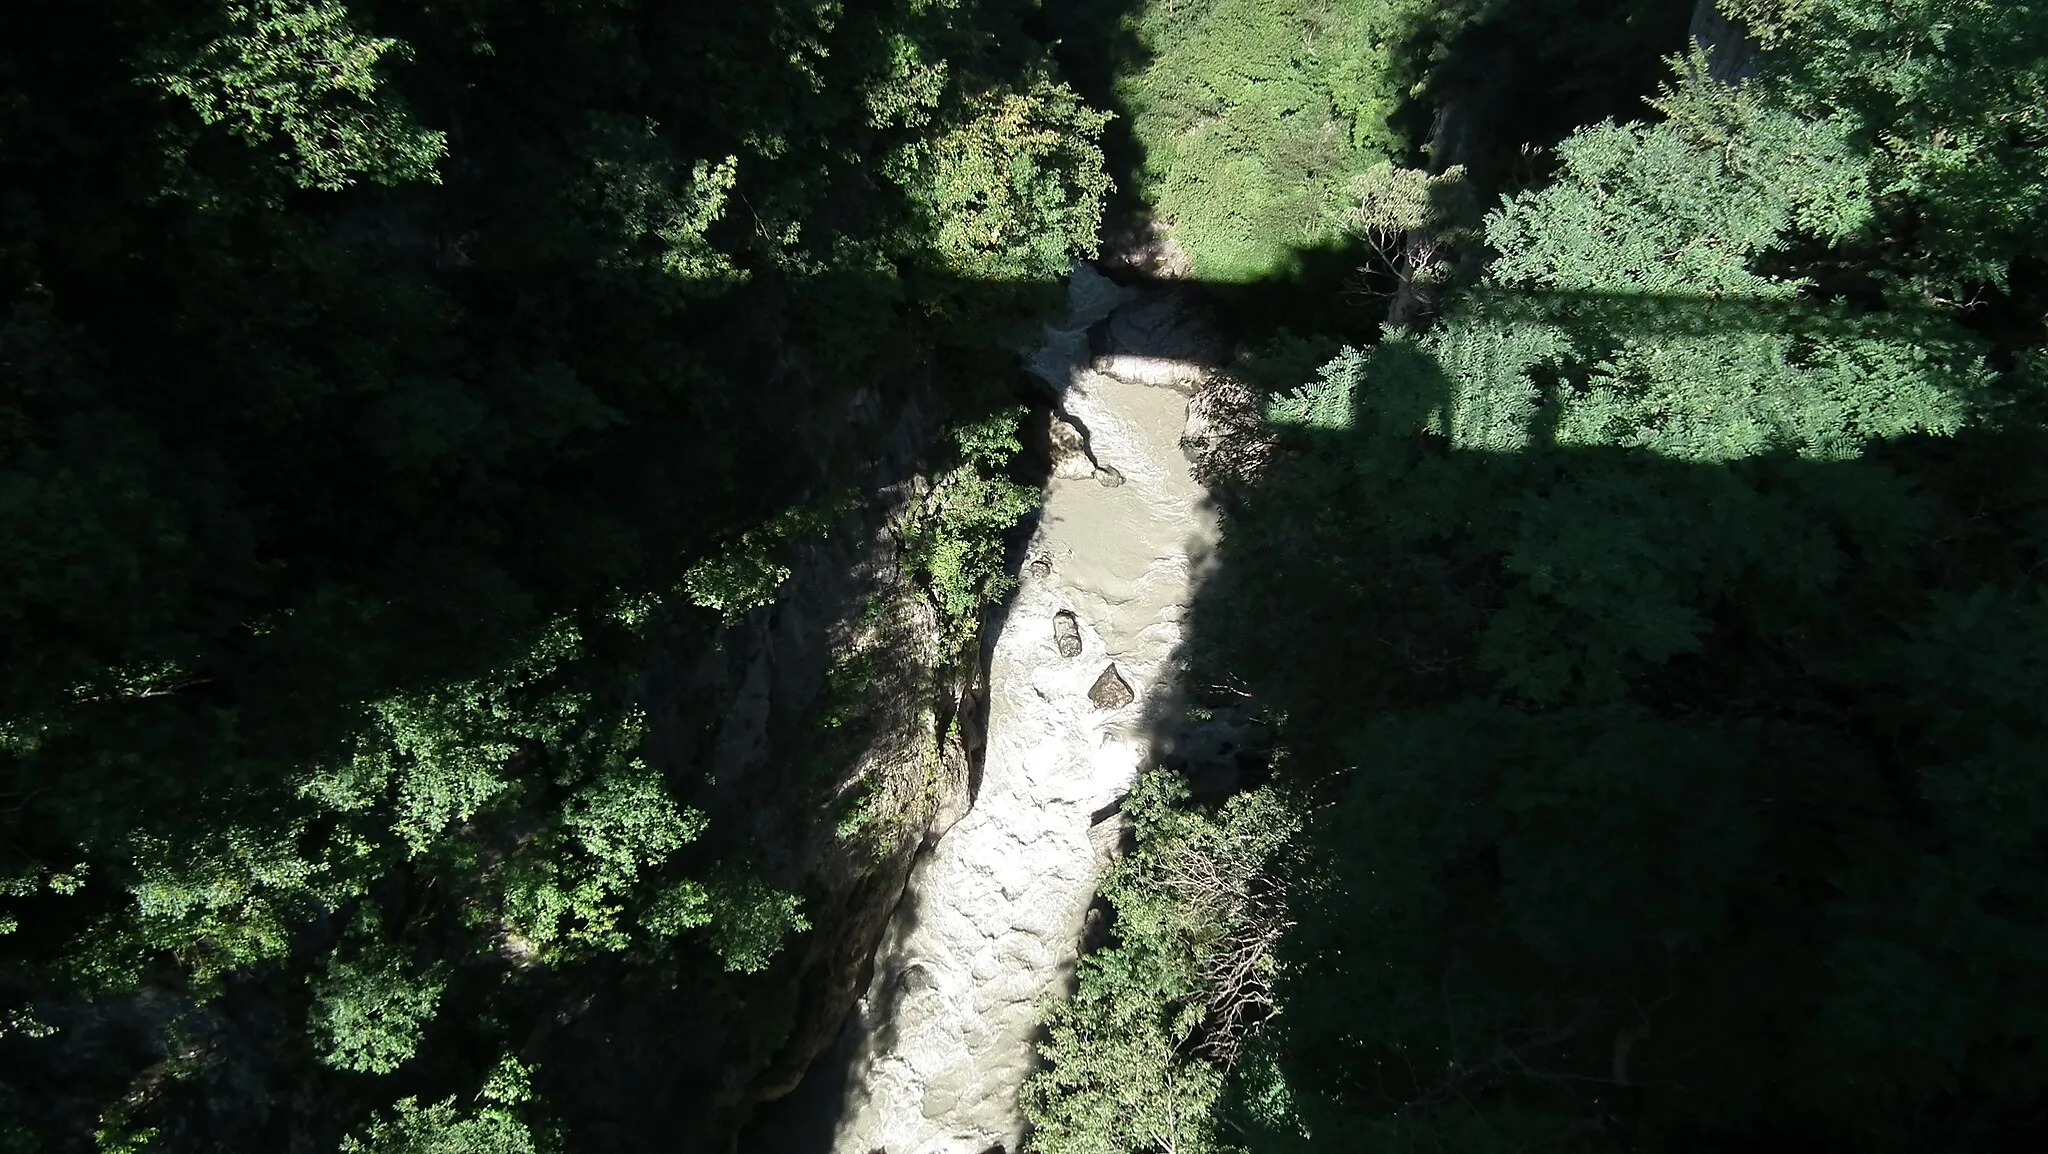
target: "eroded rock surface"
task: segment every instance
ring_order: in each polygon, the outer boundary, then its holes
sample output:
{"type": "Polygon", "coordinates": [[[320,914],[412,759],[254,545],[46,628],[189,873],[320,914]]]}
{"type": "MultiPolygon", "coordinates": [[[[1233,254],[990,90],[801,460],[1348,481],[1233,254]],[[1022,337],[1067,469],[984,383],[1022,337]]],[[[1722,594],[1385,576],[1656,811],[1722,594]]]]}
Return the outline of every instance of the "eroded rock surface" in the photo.
{"type": "MultiPolygon", "coordinates": [[[[988,744],[981,782],[971,809],[918,864],[874,966],[875,979],[847,1027],[845,1086],[830,1147],[832,1154],[971,1154],[1023,1148],[1018,1092],[1035,1065],[1036,1004],[1072,974],[1098,877],[1124,826],[1116,807],[1149,749],[1146,714],[1177,680],[1173,660],[1196,575],[1194,561],[1214,543],[1214,525],[1181,446],[1188,397],[1166,385],[1200,380],[1206,365],[1167,367],[1115,356],[1148,357],[1142,346],[1113,352],[1103,371],[1093,367],[1087,331],[1125,305],[1151,302],[1082,267],[1070,283],[1070,312],[1063,325],[1049,328],[1029,367],[1060,394],[1060,410],[1085,432],[1094,469],[1055,471],[1028,556],[1034,558],[990,652],[988,744]],[[1128,378],[1115,372],[1125,362],[1146,371],[1128,378]]],[[[1179,340],[1168,352],[1189,349],[1177,304],[1124,326],[1124,340],[1179,340]]]]}
{"type": "Polygon", "coordinates": [[[1219,374],[1212,377],[1190,401],[1181,447],[1194,466],[1196,475],[1212,486],[1221,481],[1242,481],[1258,474],[1272,453],[1271,435],[1263,423],[1258,396],[1243,383],[1219,374]]]}
{"type": "Polygon", "coordinates": [[[1072,658],[1080,655],[1084,648],[1077,617],[1070,611],[1062,610],[1055,614],[1053,618],[1055,649],[1062,658],[1072,658]]]}
{"type": "Polygon", "coordinates": [[[1051,474],[1054,478],[1068,480],[1089,478],[1095,474],[1096,466],[1088,454],[1085,434],[1072,422],[1055,415],[1051,418],[1048,431],[1051,454],[1051,474]]]}
{"type": "Polygon", "coordinates": [[[1200,310],[1186,293],[1175,290],[1153,291],[1119,309],[1091,332],[1091,369],[1127,381],[1192,393],[1202,388],[1213,368],[1227,360],[1228,352],[1200,310]]]}
{"type": "Polygon", "coordinates": [[[1105,667],[1088,691],[1089,701],[1098,709],[1120,709],[1134,700],[1134,691],[1118,672],[1113,663],[1105,667]]]}

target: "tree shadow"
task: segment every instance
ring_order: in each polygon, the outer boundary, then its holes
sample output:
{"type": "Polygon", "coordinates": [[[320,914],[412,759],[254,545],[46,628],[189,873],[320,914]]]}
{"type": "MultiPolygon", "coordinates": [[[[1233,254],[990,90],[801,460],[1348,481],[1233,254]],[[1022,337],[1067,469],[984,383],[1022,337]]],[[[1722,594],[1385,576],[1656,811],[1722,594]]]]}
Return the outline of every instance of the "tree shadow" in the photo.
{"type": "Polygon", "coordinates": [[[1506,3],[1419,7],[1396,34],[1391,57],[1408,70],[1401,78],[1407,96],[1392,120],[1418,152],[1435,136],[1446,108],[1456,106],[1462,139],[1450,154],[1428,156],[1432,168],[1462,162],[1482,189],[1492,195],[1532,181],[1543,160],[1528,150],[1549,148],[1580,127],[1607,119],[1637,119],[1644,113],[1641,102],[1669,78],[1663,59],[1683,49],[1696,0],[1516,0],[1506,3]]]}
{"type": "MultiPolygon", "coordinates": [[[[1596,1129],[1689,1148],[1915,1148],[1956,1130],[1991,1144],[2036,1131],[2048,1113],[2036,1087],[2004,1080],[2006,1055],[2034,1045],[2034,1031],[2003,1024],[2013,1005],[2041,1006],[2027,976],[2048,873],[2031,849],[2043,813],[1983,806],[1966,783],[1984,773],[2025,775],[2048,741],[2048,715],[2002,705],[1998,671],[2048,630],[2039,606],[2041,551],[2027,527],[2048,489],[2032,466],[1993,482],[1985,470],[2040,459],[2044,437],[2022,426],[1977,424],[1954,440],[1917,435],[1865,441],[1858,456],[1819,460],[1786,447],[1732,460],[1681,459],[1642,448],[1557,444],[1559,380],[1525,416],[1521,449],[1458,448],[1462,388],[1424,346],[1394,341],[1368,353],[1350,396],[1273,435],[1254,467],[1217,469],[1223,540],[1189,617],[1186,655],[1198,685],[1229,687],[1200,705],[1236,705],[1273,724],[1286,753],[1269,778],[1312,800],[1290,929],[1279,947],[1285,1010],[1260,1038],[1263,1078],[1280,1077],[1318,1147],[1442,1141],[1458,1133],[1540,1144],[1596,1129]],[[1874,950],[1915,972],[1909,988],[1850,961],[1874,950]],[[1872,1035],[1839,1016],[1846,1004],[1884,1015],[1896,1028],[1872,1035]],[[1949,1047],[1933,1074],[1919,1045],[1949,1047]]],[[[1685,297],[1546,292],[1495,296],[1472,306],[1486,315],[1644,341],[1786,328],[1787,307],[1685,297]]],[[[1250,1109],[1232,1116],[1256,1151],[1303,1148],[1250,1109]]],[[[1164,749],[1187,720],[1161,714],[1153,726],[1164,749]]]]}
{"type": "Polygon", "coordinates": [[[1112,226],[1147,214],[1139,190],[1146,157],[1144,146],[1132,131],[1131,111],[1123,97],[1124,83],[1150,63],[1152,53],[1138,34],[1134,18],[1146,0],[1047,0],[1027,17],[1026,27],[1040,43],[1050,45],[1061,74],[1091,107],[1111,113],[1114,117],[1105,129],[1102,142],[1106,164],[1116,186],[1107,207],[1112,226]]]}

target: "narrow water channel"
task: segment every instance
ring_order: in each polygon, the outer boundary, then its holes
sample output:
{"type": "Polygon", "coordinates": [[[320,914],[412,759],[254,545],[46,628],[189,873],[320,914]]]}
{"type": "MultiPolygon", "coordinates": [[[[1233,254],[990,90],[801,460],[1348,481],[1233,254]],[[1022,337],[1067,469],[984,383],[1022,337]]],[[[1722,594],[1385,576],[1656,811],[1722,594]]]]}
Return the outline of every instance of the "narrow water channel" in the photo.
{"type": "Polygon", "coordinates": [[[1120,309],[1159,312],[1157,297],[1118,288],[1084,266],[1074,274],[1066,320],[1048,329],[1029,366],[1060,394],[1067,458],[1057,462],[1020,582],[991,651],[988,743],[982,779],[971,809],[918,864],[876,958],[874,976],[824,1074],[825,1098],[807,1107],[831,1114],[830,1137],[814,1154],[1015,1154],[1022,1142],[1019,1088],[1034,1066],[1037,1005],[1067,988],[1113,825],[1100,821],[1129,788],[1148,750],[1147,707],[1173,688],[1173,660],[1198,561],[1215,535],[1202,493],[1179,446],[1189,402],[1184,385],[1200,371],[1167,355],[1091,356],[1088,332],[1120,309]]]}

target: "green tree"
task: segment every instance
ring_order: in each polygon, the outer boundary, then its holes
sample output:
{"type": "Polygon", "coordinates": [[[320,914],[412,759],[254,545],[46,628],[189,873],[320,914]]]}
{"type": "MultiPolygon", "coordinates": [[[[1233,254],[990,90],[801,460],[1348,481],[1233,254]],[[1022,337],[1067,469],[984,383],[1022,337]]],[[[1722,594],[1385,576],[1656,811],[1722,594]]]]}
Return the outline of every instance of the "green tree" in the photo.
{"type": "Polygon", "coordinates": [[[351,960],[336,956],[314,984],[315,1004],[311,1020],[322,1049],[322,1061],[338,1069],[378,1074],[394,1072],[417,1051],[422,1029],[431,1021],[446,983],[441,974],[411,974],[403,959],[387,952],[351,960]]]}
{"type": "Polygon", "coordinates": [[[1154,770],[1142,777],[1125,805],[1139,840],[1139,850],[1114,864],[1101,889],[1116,911],[1116,945],[1083,958],[1076,995],[1047,1009],[1046,1069],[1027,1084],[1025,1104],[1034,1125],[1033,1147],[1049,1154],[1118,1154],[1130,1151],[1206,1152],[1228,1149],[1217,1106],[1240,1045],[1271,1007],[1272,947],[1280,932],[1282,892],[1271,883],[1285,847],[1299,825],[1293,802],[1272,790],[1236,796],[1214,815],[1188,811],[1185,787],[1168,771],[1154,770]]]}
{"type": "Polygon", "coordinates": [[[948,273],[977,280],[1049,282],[1063,278],[1072,259],[1094,255],[1103,199],[1111,186],[1096,142],[1108,116],[1088,107],[1065,85],[1042,75],[1022,90],[994,90],[971,99],[968,120],[934,139],[908,146],[891,160],[892,177],[904,185],[926,222],[933,259],[948,273]]]}
{"type": "Polygon", "coordinates": [[[1037,505],[1040,495],[1001,474],[1022,447],[1017,428],[1024,414],[1020,406],[954,429],[950,466],[941,471],[923,500],[923,507],[902,532],[910,559],[924,580],[930,596],[947,623],[951,644],[964,644],[978,631],[980,610],[1007,594],[1013,582],[1003,571],[1004,534],[1037,505]]]}
{"type": "Polygon", "coordinates": [[[1403,90],[1396,59],[1408,21],[1432,6],[1425,2],[1374,0],[1334,4],[1289,0],[1192,0],[1142,6],[1136,32],[1151,54],[1146,66],[1124,80],[1120,95],[1133,111],[1131,130],[1145,152],[1142,193],[1192,256],[1196,274],[1212,280],[1248,281],[1280,271],[1291,249],[1332,240],[1350,179],[1401,150],[1399,135],[1388,124],[1403,90]]]}
{"type": "Polygon", "coordinates": [[[352,1134],[341,1141],[341,1154],[531,1154],[556,1148],[544,1133],[538,1136],[519,1112],[520,1105],[531,1100],[531,1069],[508,1057],[501,1060],[475,1097],[483,1105],[472,1110],[461,1109],[453,1097],[423,1106],[410,1097],[399,1100],[389,1115],[374,1120],[360,1137],[352,1134]]]}
{"type": "Polygon", "coordinates": [[[1795,109],[1843,125],[1870,144],[1883,242],[1894,247],[1897,272],[1924,278],[1929,291],[1960,302],[1978,295],[1981,286],[2009,287],[2012,270],[2043,260],[2042,227],[2048,208],[2048,165],[2041,146],[2048,138],[2048,26],[2031,7],[1983,0],[1832,0],[1810,4],[1779,0],[1729,0],[1721,6],[1768,49],[1764,77],[1795,109]]]}
{"type": "Polygon", "coordinates": [[[253,0],[224,5],[220,13],[221,34],[195,47],[163,53],[164,72],[150,79],[166,92],[189,100],[204,124],[224,126],[253,147],[279,149],[297,185],[336,191],[364,178],[388,185],[438,179],[435,165],[446,155],[446,134],[419,127],[377,75],[381,64],[408,59],[410,48],[396,39],[364,35],[341,0],[253,0]]]}
{"type": "MultiPolygon", "coordinates": [[[[1911,1148],[1959,1094],[1984,1134],[2023,1116],[2036,1085],[2002,1057],[2034,1045],[2033,1010],[1994,1021],[1974,991],[2003,988],[2038,957],[2032,914],[1991,895],[2040,867],[2031,855],[1957,854],[1983,835],[1927,835],[1918,820],[1958,789],[1947,750],[1917,727],[1967,706],[1921,679],[1932,665],[1877,657],[1873,640],[1949,617],[1910,559],[1957,516],[1937,464],[1898,445],[1962,436],[1999,385],[1979,336],[1915,294],[1869,305],[1816,294],[1814,281],[1767,272],[1773,253],[1857,243],[1877,217],[1860,147],[1837,125],[1784,110],[1763,89],[1738,93],[1691,81],[1660,102],[1657,125],[1586,129],[1562,147],[1556,183],[1507,200],[1487,228],[1499,256],[1482,285],[1420,346],[1396,339],[1333,363],[1321,384],[1275,403],[1273,417],[1315,445],[1316,472],[1262,498],[1379,510],[1366,523],[1335,516],[1308,531],[1376,578],[1298,582],[1290,592],[1367,624],[1343,651],[1383,667],[1368,680],[1308,673],[1403,704],[1387,720],[1358,726],[1336,698],[1274,680],[1297,740],[1349,769],[1340,805],[1315,828],[1325,870],[1300,891],[1301,930],[1288,940],[1274,1075],[1291,1107],[1253,1145],[1293,1149],[1304,1140],[1424,1149],[1491,1149],[1620,1133],[1655,1142],[1825,1133],[1862,1148],[1911,1148]],[[1946,963],[1962,909],[1985,917],[1970,977],[1946,963]]],[[[1998,566],[1954,574],[1981,607],[2008,603],[1998,566]]],[[[1973,452],[2023,453],[1976,431],[1973,452]]]]}

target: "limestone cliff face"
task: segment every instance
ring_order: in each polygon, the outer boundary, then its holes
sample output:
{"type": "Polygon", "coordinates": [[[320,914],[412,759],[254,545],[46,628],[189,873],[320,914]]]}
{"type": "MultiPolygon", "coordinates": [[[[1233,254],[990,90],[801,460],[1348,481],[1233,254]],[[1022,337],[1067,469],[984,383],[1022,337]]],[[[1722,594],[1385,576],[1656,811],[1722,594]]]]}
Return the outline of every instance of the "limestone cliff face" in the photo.
{"type": "Polygon", "coordinates": [[[1724,84],[1739,84],[1755,72],[1757,46],[1743,27],[1722,14],[1713,0],[1697,0],[1689,30],[1690,39],[1708,56],[1708,76],[1724,84]]]}
{"type": "MultiPolygon", "coordinates": [[[[793,1089],[813,1060],[829,1046],[866,980],[869,963],[900,898],[915,855],[966,811],[973,767],[981,751],[980,661],[977,651],[950,652],[943,646],[939,617],[901,561],[899,527],[921,504],[927,485],[914,474],[879,491],[862,519],[859,537],[809,546],[777,605],[732,634],[709,662],[711,676],[742,688],[717,737],[712,766],[721,797],[711,819],[745,831],[777,882],[807,894],[813,930],[793,944],[797,997],[792,1026],[747,1085],[748,1104],[775,1099],[793,1089]]],[[[905,433],[900,446],[910,455],[925,437],[905,433]]]]}
{"type": "Polygon", "coordinates": [[[601,982],[586,998],[563,1007],[531,1053],[557,1071],[573,1064],[609,1113],[590,1125],[620,1127],[618,1148],[727,1151],[755,1104],[785,1094],[833,1039],[867,979],[868,966],[919,850],[966,810],[969,780],[980,746],[979,655],[946,650],[936,614],[903,563],[900,531],[929,488],[916,465],[945,420],[929,390],[883,423],[874,397],[855,397],[843,436],[872,447],[862,499],[823,539],[805,543],[781,559],[793,570],[776,601],[706,642],[678,643],[642,681],[652,754],[711,819],[699,850],[748,859],[776,887],[802,895],[810,929],[789,939],[769,970],[744,980],[735,998],[691,999],[686,991],[637,992],[601,982]]]}

